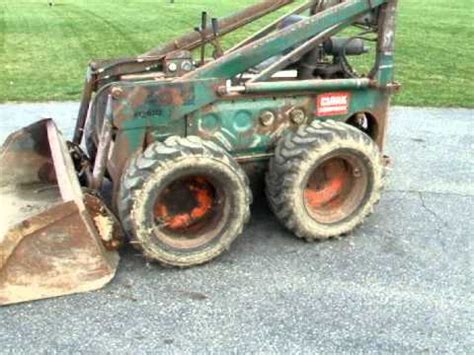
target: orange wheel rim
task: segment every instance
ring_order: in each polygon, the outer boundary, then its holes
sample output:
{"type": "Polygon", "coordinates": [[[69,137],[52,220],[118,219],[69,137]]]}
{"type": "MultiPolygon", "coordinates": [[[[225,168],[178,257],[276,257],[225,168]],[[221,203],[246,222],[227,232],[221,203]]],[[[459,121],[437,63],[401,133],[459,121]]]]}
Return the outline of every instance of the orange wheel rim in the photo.
{"type": "Polygon", "coordinates": [[[313,209],[321,207],[330,202],[341,193],[348,179],[346,171],[341,166],[340,162],[329,162],[324,168],[323,175],[324,173],[323,179],[318,179],[321,174],[316,174],[305,190],[304,194],[305,194],[306,203],[313,209]]]}
{"type": "Polygon", "coordinates": [[[170,185],[162,192],[155,205],[154,213],[155,219],[161,226],[173,231],[183,231],[198,223],[210,215],[215,205],[215,190],[210,182],[205,178],[201,176],[192,176],[177,181],[170,185]]]}
{"type": "Polygon", "coordinates": [[[360,205],[365,195],[367,188],[367,172],[362,163],[354,157],[350,156],[346,157],[333,157],[328,159],[318,166],[311,172],[304,189],[303,196],[305,206],[311,216],[319,222],[328,224],[335,223],[345,218],[355,211],[360,205]]]}

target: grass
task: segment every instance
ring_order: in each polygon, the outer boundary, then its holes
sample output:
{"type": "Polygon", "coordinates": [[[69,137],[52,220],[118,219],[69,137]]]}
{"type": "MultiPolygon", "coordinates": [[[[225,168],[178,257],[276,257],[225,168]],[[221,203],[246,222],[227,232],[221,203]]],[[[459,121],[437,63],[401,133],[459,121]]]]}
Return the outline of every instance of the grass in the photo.
{"type": "MultiPolygon", "coordinates": [[[[143,1],[137,0],[57,0],[57,6],[49,7],[46,0],[0,0],[0,102],[19,101],[77,100],[80,96],[86,65],[90,58],[106,58],[138,54],[191,29],[198,24],[201,10],[209,9],[215,17],[222,16],[254,2],[256,0],[176,0],[174,5],[168,0],[143,1]]],[[[474,9],[473,0],[401,0],[398,30],[396,61],[397,80],[403,83],[403,90],[395,99],[395,104],[417,106],[474,107],[474,9]]],[[[267,22],[275,14],[233,34],[224,43],[228,45],[244,37],[267,22]]]]}

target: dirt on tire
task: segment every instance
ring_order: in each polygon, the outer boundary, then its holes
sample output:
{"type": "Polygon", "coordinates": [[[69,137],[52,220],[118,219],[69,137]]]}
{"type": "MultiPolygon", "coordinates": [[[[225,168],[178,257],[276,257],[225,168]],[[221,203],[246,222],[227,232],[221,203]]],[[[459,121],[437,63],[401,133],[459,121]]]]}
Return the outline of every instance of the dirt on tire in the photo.
{"type": "MultiPolygon", "coordinates": [[[[158,142],[151,144],[143,153],[134,155],[130,160],[121,182],[117,204],[120,218],[133,246],[139,249],[147,258],[168,266],[187,267],[208,262],[223,253],[243,230],[250,217],[249,206],[252,200],[248,178],[237,162],[226,152],[214,143],[195,137],[185,138],[174,136],[162,143],[158,142]],[[212,210],[213,214],[198,226],[192,221],[177,228],[172,228],[184,216],[176,213],[173,225],[169,219],[165,221],[157,218],[157,201],[172,188],[174,181],[201,175],[213,183],[220,198],[212,210]]],[[[190,213],[196,218],[202,216],[197,206],[190,206],[190,213]]],[[[177,200],[174,206],[167,206],[165,211],[183,208],[177,200]]],[[[188,204],[193,202],[185,199],[181,204],[188,204]]],[[[161,213],[164,207],[159,204],[161,213]]],[[[178,193],[176,200],[181,199],[178,193]]]]}
{"type": "MultiPolygon", "coordinates": [[[[380,198],[383,185],[383,178],[384,168],[381,154],[375,142],[367,135],[356,128],[341,122],[328,121],[324,122],[314,122],[310,125],[301,127],[298,131],[288,135],[279,142],[275,152],[275,157],[271,159],[269,169],[266,178],[266,194],[270,207],[281,223],[299,237],[309,241],[339,236],[348,233],[361,224],[373,211],[380,198]],[[337,211],[316,216],[308,207],[304,195],[311,172],[315,170],[331,157],[336,158],[344,154],[354,158],[366,174],[366,179],[356,199],[351,197],[351,208],[346,208],[347,213],[343,214],[343,203],[337,211]],[[326,216],[338,216],[332,219],[326,216]],[[357,200],[357,206],[353,201],[357,200]]],[[[328,199],[327,204],[334,203],[328,199]]]]}

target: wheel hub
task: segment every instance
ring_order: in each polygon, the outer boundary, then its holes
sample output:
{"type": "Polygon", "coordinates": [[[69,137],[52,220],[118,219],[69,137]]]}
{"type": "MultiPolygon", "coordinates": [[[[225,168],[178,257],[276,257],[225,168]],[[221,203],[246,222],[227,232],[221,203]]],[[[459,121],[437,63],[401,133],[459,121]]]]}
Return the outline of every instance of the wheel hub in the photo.
{"type": "Polygon", "coordinates": [[[322,223],[335,223],[345,218],[355,211],[359,206],[364,196],[366,189],[367,173],[362,167],[359,161],[353,157],[332,157],[316,167],[310,175],[304,190],[304,199],[305,205],[311,216],[322,223]]]}
{"type": "Polygon", "coordinates": [[[216,192],[214,187],[205,177],[199,176],[192,176],[177,180],[164,189],[157,200],[154,212],[157,223],[166,228],[173,231],[184,231],[204,220],[211,215],[216,206],[216,192]]]}

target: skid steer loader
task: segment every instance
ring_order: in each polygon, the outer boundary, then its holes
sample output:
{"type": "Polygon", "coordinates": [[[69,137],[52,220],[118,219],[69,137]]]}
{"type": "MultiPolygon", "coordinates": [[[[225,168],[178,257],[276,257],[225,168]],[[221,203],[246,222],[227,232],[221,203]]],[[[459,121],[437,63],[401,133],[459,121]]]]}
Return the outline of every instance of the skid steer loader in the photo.
{"type": "Polygon", "coordinates": [[[0,241],[0,305],[98,289],[113,277],[118,263],[117,250],[123,236],[147,258],[169,266],[186,267],[210,261],[225,251],[242,231],[249,218],[252,196],[250,183],[265,175],[265,189],[270,207],[281,222],[298,237],[310,241],[346,234],[360,224],[372,211],[380,196],[386,159],[382,156],[391,94],[400,87],[393,79],[396,0],[315,0],[302,4],[231,48],[223,49],[221,36],[294,2],[290,0],[262,1],[220,21],[202,12],[202,24],[183,36],[137,57],[91,62],[88,69],[74,136],[71,142],[66,142],[51,119],[45,119],[12,134],[6,141],[0,154],[0,186],[3,205],[0,241]],[[367,44],[371,40],[374,44],[372,67],[366,74],[358,74],[351,63],[353,56],[368,56],[367,44]],[[111,197],[107,204],[101,196],[105,184],[111,189],[111,197]]]}

